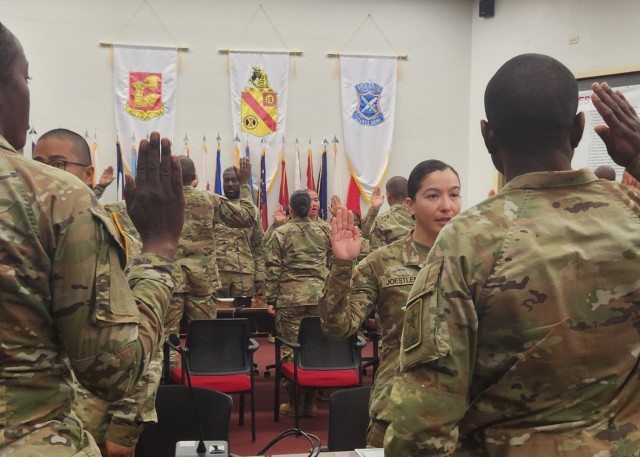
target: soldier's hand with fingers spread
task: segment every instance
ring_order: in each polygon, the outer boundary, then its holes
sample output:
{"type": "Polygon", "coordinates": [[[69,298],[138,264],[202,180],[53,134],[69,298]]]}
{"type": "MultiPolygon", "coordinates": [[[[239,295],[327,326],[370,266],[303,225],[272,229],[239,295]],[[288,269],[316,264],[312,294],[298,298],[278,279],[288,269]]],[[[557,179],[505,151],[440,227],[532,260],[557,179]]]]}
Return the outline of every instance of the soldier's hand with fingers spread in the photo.
{"type": "Polygon", "coordinates": [[[159,132],[152,132],[149,140],[142,140],[139,147],[137,175],[135,180],[130,176],[126,176],[125,197],[128,212],[143,241],[143,252],[151,252],[172,259],[175,253],[182,230],[184,219],[184,199],[180,161],[177,156],[171,156],[171,142],[165,137],[161,142],[159,132]]]}
{"type": "Polygon", "coordinates": [[[384,201],[384,195],[381,195],[380,188],[377,186],[373,188],[371,199],[371,204],[372,208],[377,209],[378,209],[383,205],[384,201]]]}
{"type": "Polygon", "coordinates": [[[340,198],[336,195],[332,195],[331,200],[330,208],[329,208],[331,213],[333,217],[335,217],[338,209],[343,207],[340,198]]]}
{"type": "Polygon", "coordinates": [[[247,156],[246,158],[240,158],[240,166],[238,169],[236,166],[236,173],[238,181],[241,185],[248,184],[250,179],[251,173],[251,165],[250,160],[247,156]]]}
{"type": "Polygon", "coordinates": [[[287,215],[283,207],[279,202],[276,206],[276,209],[274,215],[274,222],[279,224],[283,224],[287,222],[287,215]]]}
{"type": "Polygon", "coordinates": [[[105,188],[109,186],[112,182],[114,180],[113,167],[109,165],[102,173],[99,180],[98,185],[101,187],[105,188]]]}
{"type": "Polygon", "coordinates": [[[338,259],[347,260],[353,260],[357,258],[361,248],[360,230],[355,226],[353,212],[342,208],[337,210],[337,215],[331,220],[332,230],[331,239],[334,257],[338,259]]]}
{"type": "Polygon", "coordinates": [[[607,83],[593,83],[592,88],[594,92],[592,96],[592,102],[607,125],[596,125],[595,131],[603,141],[611,158],[619,165],[628,167],[632,161],[640,156],[640,121],[634,109],[620,91],[613,91],[607,83]]]}

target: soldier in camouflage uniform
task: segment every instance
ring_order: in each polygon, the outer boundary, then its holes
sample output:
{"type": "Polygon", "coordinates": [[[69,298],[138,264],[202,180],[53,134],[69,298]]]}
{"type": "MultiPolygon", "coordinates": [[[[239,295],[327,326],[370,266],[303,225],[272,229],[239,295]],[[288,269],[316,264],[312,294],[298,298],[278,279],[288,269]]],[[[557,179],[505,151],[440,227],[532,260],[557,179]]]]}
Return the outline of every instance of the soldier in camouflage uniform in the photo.
{"type": "Polygon", "coordinates": [[[162,160],[159,134],[153,132],[150,142],[143,141],[140,146],[141,173],[135,187],[128,180],[127,199],[132,208],[131,213],[145,242],[145,254],[132,259],[127,280],[122,269],[125,257],[119,233],[86,185],[69,174],[24,158],[14,150],[24,146],[28,120],[29,99],[27,62],[19,42],[4,26],[0,25],[0,51],[4,66],[0,73],[0,193],[0,258],[0,322],[3,328],[0,361],[3,398],[1,405],[0,454],[16,456],[97,456],[101,453],[72,410],[71,367],[80,382],[105,399],[113,400],[124,396],[137,382],[149,363],[150,356],[162,342],[161,328],[165,309],[175,283],[173,263],[169,259],[173,256],[181,228],[184,203],[179,183],[179,163],[171,160],[169,140],[162,141],[162,160]]]}
{"type": "MultiPolygon", "coordinates": [[[[640,455],[640,394],[638,325],[640,310],[640,194],[612,181],[598,180],[590,170],[571,171],[571,159],[584,129],[584,113],[577,113],[578,88],[572,73],[559,62],[547,56],[529,54],[516,57],[502,66],[490,81],[485,92],[486,121],[481,121],[482,134],[493,161],[509,182],[498,194],[458,216],[441,232],[408,298],[399,367],[391,395],[392,423],[385,436],[386,456],[511,456],[616,457],[640,455]]],[[[640,176],[640,121],[626,101],[607,87],[594,84],[593,102],[609,126],[596,126],[613,159],[635,176],[640,176]]]]}
{"type": "MultiPolygon", "coordinates": [[[[241,159],[241,168],[238,172],[238,177],[242,185],[240,205],[236,205],[215,194],[198,190],[191,185],[196,179],[194,162],[188,156],[180,156],[182,171],[182,179],[185,198],[185,221],[176,256],[176,263],[182,268],[182,282],[174,292],[165,320],[165,335],[178,334],[183,313],[187,315],[187,320],[202,319],[213,319],[217,316],[214,294],[220,285],[215,258],[215,226],[224,221],[227,225],[239,228],[253,228],[255,207],[249,200],[248,178],[250,173],[250,161],[245,158],[241,159]]],[[[170,362],[172,368],[177,368],[177,355],[172,350],[170,362]]]]}
{"type": "Polygon", "coordinates": [[[460,212],[460,185],[457,173],[445,163],[434,160],[427,160],[414,167],[408,182],[408,210],[416,219],[415,229],[399,240],[374,251],[355,267],[353,261],[359,253],[361,240],[349,211],[339,209],[333,221],[332,242],[334,259],[319,309],[323,331],[330,337],[339,339],[348,337],[357,331],[370,313],[374,311],[377,325],[382,337],[381,342],[380,365],[372,390],[369,410],[370,420],[367,441],[368,447],[382,447],[385,432],[392,418],[388,416],[387,406],[398,358],[406,301],[417,274],[423,266],[428,253],[443,225],[460,212]]]}
{"type": "MultiPolygon", "coordinates": [[[[331,254],[330,232],[323,226],[310,220],[308,216],[311,205],[311,199],[306,191],[296,191],[291,195],[290,202],[291,220],[275,230],[272,236],[265,245],[266,280],[265,287],[265,297],[270,313],[275,313],[276,329],[277,335],[289,341],[297,341],[300,320],[306,316],[317,316],[319,302],[328,272],[328,265],[331,254]]],[[[302,401],[302,415],[315,415],[315,389],[306,391],[299,390],[302,401]]],[[[289,402],[281,405],[280,413],[292,416],[294,412],[291,400],[293,391],[292,386],[288,383],[284,383],[289,395],[289,402]]],[[[285,360],[291,356],[291,352],[284,352],[285,360]]]]}
{"type": "Polygon", "coordinates": [[[376,217],[377,212],[373,204],[362,225],[368,226],[371,218],[376,218],[372,224],[369,236],[370,244],[372,251],[378,248],[391,243],[401,238],[407,233],[414,228],[414,222],[404,203],[407,196],[407,181],[404,177],[398,176],[394,176],[386,183],[387,199],[391,209],[376,217]]]}
{"type": "Polygon", "coordinates": [[[360,225],[361,233],[361,239],[369,240],[373,226],[374,222],[378,215],[380,207],[384,204],[384,196],[380,192],[380,188],[377,186],[373,189],[370,201],[371,205],[365,216],[361,221],[360,225]]]}
{"type": "MultiPolygon", "coordinates": [[[[216,239],[216,256],[221,285],[219,292],[220,297],[234,297],[259,295],[263,293],[265,274],[262,219],[259,210],[254,206],[254,222],[253,227],[240,230],[230,227],[223,223],[216,225],[215,233],[216,239]]],[[[223,173],[223,190],[225,195],[231,203],[239,204],[240,186],[234,167],[229,167],[223,173]]]]}
{"type": "MultiPolygon", "coordinates": [[[[123,451],[128,450],[128,454],[133,455],[135,445],[142,430],[144,422],[156,420],[154,404],[161,373],[162,351],[158,350],[153,357],[146,372],[134,390],[135,395],[110,403],[97,397],[79,383],[76,384],[76,394],[74,400],[74,410],[84,425],[86,430],[92,435],[107,457],[111,455],[110,451],[117,447],[121,447],[119,455],[125,455],[123,451]]],[[[92,176],[91,158],[89,148],[84,138],[76,133],[66,129],[56,129],[46,133],[40,137],[33,152],[33,160],[63,169],[83,181],[87,186],[91,186],[92,176]]],[[[114,215],[112,211],[107,211],[113,217],[117,227],[122,233],[125,219],[127,229],[124,233],[128,239],[123,239],[128,258],[141,254],[142,242],[136,229],[128,216],[124,202],[119,203],[120,216],[114,215]]]]}

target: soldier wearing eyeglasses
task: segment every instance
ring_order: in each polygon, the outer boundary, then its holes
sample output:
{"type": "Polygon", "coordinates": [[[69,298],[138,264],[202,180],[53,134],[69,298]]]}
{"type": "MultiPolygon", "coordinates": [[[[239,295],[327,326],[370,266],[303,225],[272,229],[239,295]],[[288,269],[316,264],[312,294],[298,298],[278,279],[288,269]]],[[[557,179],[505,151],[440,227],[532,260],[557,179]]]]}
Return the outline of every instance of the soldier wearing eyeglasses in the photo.
{"type": "MultiPolygon", "coordinates": [[[[147,370],[131,393],[123,399],[113,402],[102,400],[80,384],[76,383],[73,409],[83,423],[85,429],[92,435],[107,457],[113,455],[133,455],[134,449],[145,423],[156,421],[155,405],[155,393],[160,382],[162,365],[162,351],[157,351],[152,357],[147,370]]],[[[91,188],[94,173],[89,146],[82,136],[68,129],[58,128],[47,132],[40,137],[33,152],[34,160],[65,171],[81,180],[85,184],[91,188]]],[[[126,205],[122,202],[104,206],[127,235],[127,253],[130,258],[141,253],[142,242],[138,233],[126,212],[126,205]]],[[[93,189],[98,199],[111,180],[108,175],[113,173],[112,167],[107,167],[100,180],[103,185],[93,189]]]]}

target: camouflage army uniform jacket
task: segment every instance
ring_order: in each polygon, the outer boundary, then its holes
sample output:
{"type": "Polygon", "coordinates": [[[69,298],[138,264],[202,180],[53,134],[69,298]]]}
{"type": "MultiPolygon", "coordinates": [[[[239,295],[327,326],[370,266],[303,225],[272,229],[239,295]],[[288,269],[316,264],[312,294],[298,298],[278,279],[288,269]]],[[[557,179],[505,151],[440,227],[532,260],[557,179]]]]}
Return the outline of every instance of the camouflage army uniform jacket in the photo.
{"type": "Polygon", "coordinates": [[[373,223],[369,237],[371,249],[372,251],[381,247],[389,244],[399,239],[415,227],[415,222],[404,204],[395,204],[387,211],[378,216],[373,223]]]}
{"type": "Polygon", "coordinates": [[[219,195],[196,189],[188,185],[183,187],[185,199],[185,221],[175,258],[182,270],[182,283],[176,292],[184,292],[202,296],[212,295],[220,286],[215,254],[216,249],[215,232],[215,225],[223,223],[236,228],[251,228],[254,223],[254,206],[246,197],[249,191],[247,185],[241,186],[241,199],[239,205],[235,205],[219,195]]]}
{"type": "Polygon", "coordinates": [[[375,311],[375,316],[378,328],[382,335],[381,344],[380,365],[371,394],[370,413],[372,418],[391,421],[383,412],[387,406],[398,359],[406,301],[417,274],[423,266],[429,251],[428,247],[415,244],[411,232],[401,239],[370,254],[354,270],[352,261],[334,259],[319,309],[323,331],[332,338],[342,339],[356,332],[371,311],[375,311]]]}
{"type": "Polygon", "coordinates": [[[361,225],[360,230],[361,228],[361,235],[364,239],[369,240],[370,238],[372,228],[375,221],[379,213],[379,207],[378,209],[370,207],[366,214],[364,218],[362,218],[361,225]]]}
{"type": "MultiPolygon", "coordinates": [[[[216,246],[216,255],[218,270],[221,271],[254,275],[254,282],[264,282],[265,278],[264,253],[263,240],[264,234],[261,216],[259,211],[254,205],[253,210],[253,227],[239,230],[231,227],[223,222],[215,226],[216,246]]],[[[235,205],[239,204],[239,200],[228,200],[235,205]]]]}
{"type": "Polygon", "coordinates": [[[332,255],[331,244],[331,233],[325,227],[329,224],[322,225],[305,217],[291,220],[275,230],[265,246],[266,281],[265,286],[265,298],[268,304],[276,304],[277,308],[310,305],[317,305],[321,297],[328,271],[328,265],[332,255]]]}
{"type": "Polygon", "coordinates": [[[640,194],[615,182],[598,180],[592,172],[585,170],[530,173],[513,178],[500,193],[454,218],[441,232],[408,298],[400,361],[401,376],[395,379],[391,398],[393,421],[384,438],[387,455],[542,456],[638,456],[640,452],[640,339],[638,333],[640,309],[640,194]],[[458,440],[462,447],[455,451],[458,440]]]}
{"type": "Polygon", "coordinates": [[[132,259],[128,282],[123,271],[125,257],[119,233],[88,187],[70,174],[25,158],[14,151],[4,138],[0,137],[0,304],[0,399],[0,455],[57,457],[77,455],[99,455],[95,444],[71,409],[73,394],[71,367],[81,383],[106,400],[120,399],[136,384],[145,370],[151,355],[162,342],[164,312],[175,284],[173,263],[157,255],[145,254],[132,259]]]}

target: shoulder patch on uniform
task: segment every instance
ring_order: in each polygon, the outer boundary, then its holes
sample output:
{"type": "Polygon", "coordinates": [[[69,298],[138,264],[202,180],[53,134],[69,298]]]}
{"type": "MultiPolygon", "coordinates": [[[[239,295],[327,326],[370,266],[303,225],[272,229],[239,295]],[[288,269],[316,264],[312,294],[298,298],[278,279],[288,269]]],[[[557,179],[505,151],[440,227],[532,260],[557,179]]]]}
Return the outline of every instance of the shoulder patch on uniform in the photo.
{"type": "Polygon", "coordinates": [[[421,334],[422,308],[420,301],[415,301],[414,306],[410,306],[406,311],[405,320],[403,331],[403,347],[405,352],[410,351],[420,345],[422,336],[421,334]]]}

